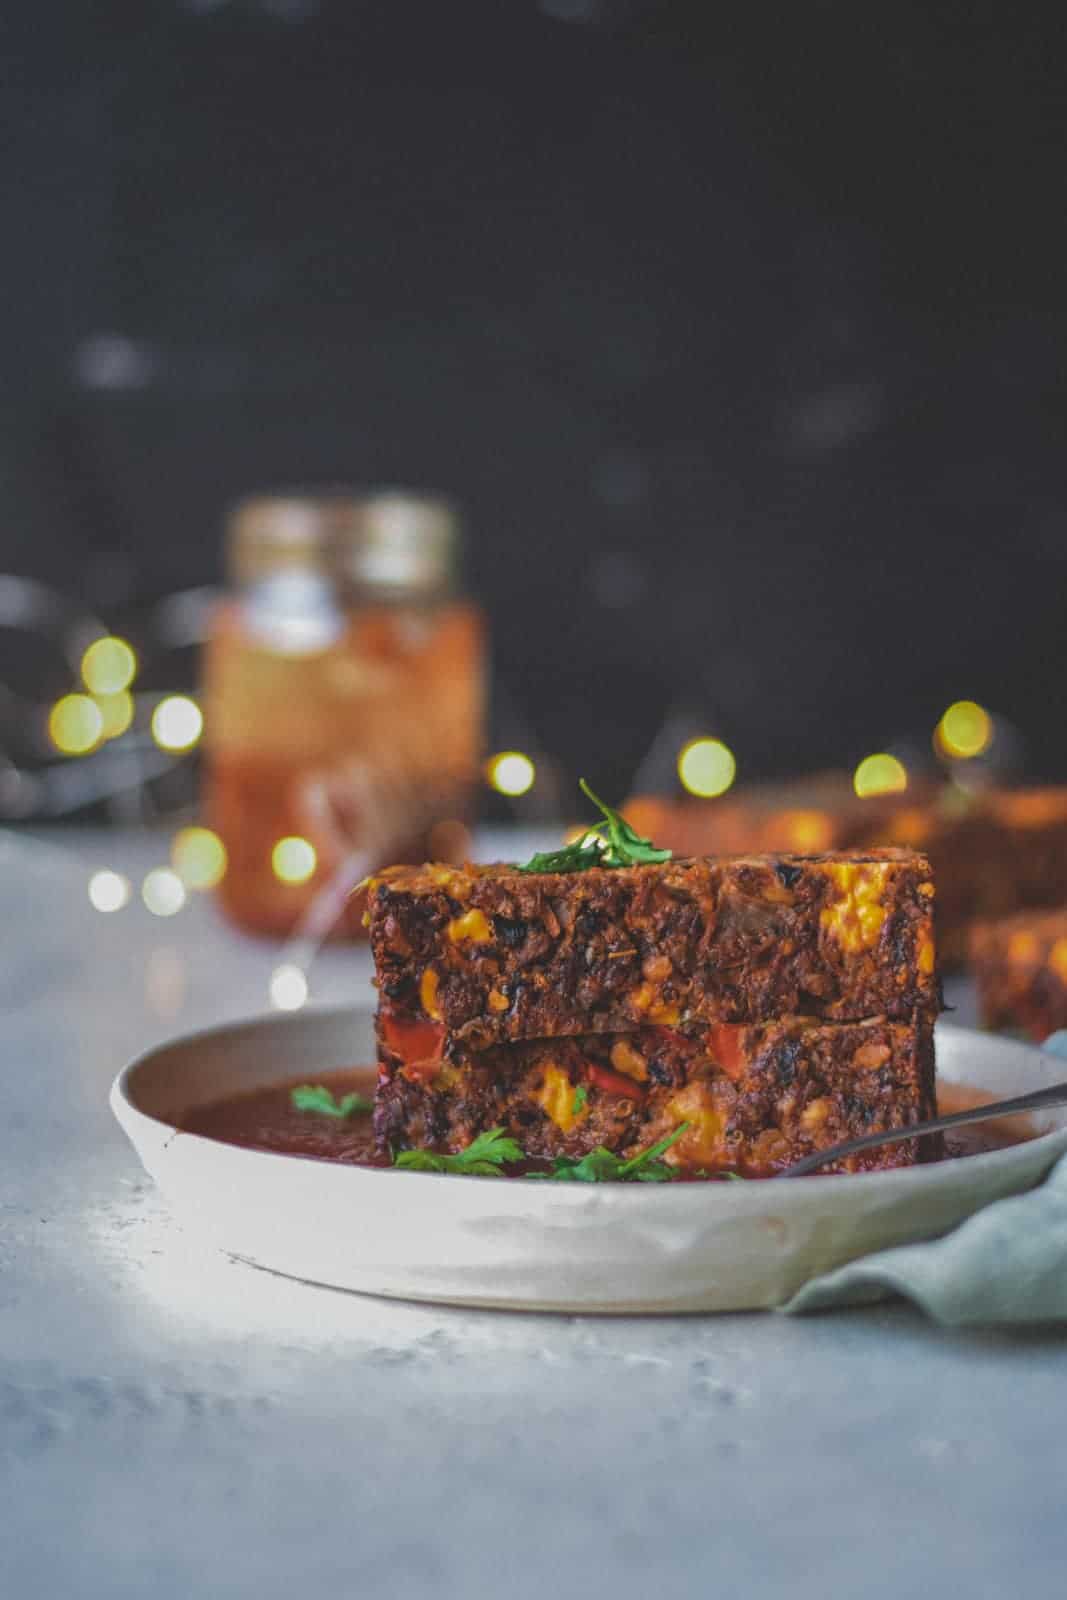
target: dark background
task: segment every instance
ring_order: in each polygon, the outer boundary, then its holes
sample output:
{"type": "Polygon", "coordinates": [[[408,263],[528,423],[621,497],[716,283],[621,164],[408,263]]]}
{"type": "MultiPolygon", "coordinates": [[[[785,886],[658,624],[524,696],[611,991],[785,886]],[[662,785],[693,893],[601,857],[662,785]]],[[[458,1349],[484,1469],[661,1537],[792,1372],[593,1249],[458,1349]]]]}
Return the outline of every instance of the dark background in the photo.
{"type": "Polygon", "coordinates": [[[687,708],[732,744],[746,777],[848,762],[904,733],[926,734],[949,699],[973,695],[1019,725],[1032,775],[1067,775],[1063,622],[1066,592],[1063,28],[1037,7],[534,0],[273,0],[103,3],[5,7],[0,405],[0,567],[69,587],[115,621],[167,591],[217,578],[224,508],[242,492],[300,482],[400,483],[449,491],[467,510],[469,581],[491,610],[499,679],[543,746],[620,794],[670,708],[687,708]]]}

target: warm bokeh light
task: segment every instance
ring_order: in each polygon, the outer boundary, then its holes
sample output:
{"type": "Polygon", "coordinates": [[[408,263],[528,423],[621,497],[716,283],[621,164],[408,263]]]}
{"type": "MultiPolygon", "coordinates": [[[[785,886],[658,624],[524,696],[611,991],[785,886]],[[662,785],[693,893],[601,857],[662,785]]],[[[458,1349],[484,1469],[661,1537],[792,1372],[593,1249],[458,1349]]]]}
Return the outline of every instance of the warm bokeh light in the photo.
{"type": "Polygon", "coordinates": [[[1063,802],[1057,788],[1046,791],[1037,790],[1019,793],[1002,793],[997,800],[997,815],[1013,825],[1026,828],[1039,827],[1063,819],[1063,802]]]}
{"type": "Polygon", "coordinates": [[[224,876],[227,865],[227,853],[223,842],[212,830],[197,826],[191,826],[180,829],[171,842],[171,864],[186,888],[196,890],[207,890],[216,886],[224,876]]]}
{"type": "Polygon", "coordinates": [[[889,825],[888,841],[896,845],[918,848],[925,844],[928,839],[935,821],[930,812],[924,810],[920,807],[906,807],[895,812],[889,825]]]}
{"type": "Polygon", "coordinates": [[[1048,956],[1048,963],[1050,967],[1061,981],[1067,983],[1067,938],[1061,937],[1054,942],[1048,956]]]}
{"type": "Polygon", "coordinates": [[[103,913],[113,913],[128,905],[131,894],[131,885],[129,879],[114,871],[105,869],[93,873],[89,880],[88,889],[89,900],[95,909],[103,913]]]}
{"type": "Polygon", "coordinates": [[[186,696],[174,695],[161,700],[152,714],[151,728],[154,741],[164,750],[177,752],[190,749],[198,742],[203,730],[203,716],[197,703],[186,696]]]}
{"type": "Polygon", "coordinates": [[[896,757],[888,753],[880,752],[865,757],[856,768],[853,781],[856,794],[864,798],[904,792],[907,788],[908,776],[904,764],[896,757]]]}
{"type": "Polygon", "coordinates": [[[1008,959],[1010,964],[1021,965],[1035,964],[1038,960],[1040,953],[1040,945],[1036,935],[1031,931],[1022,930],[1011,935],[1008,942],[1008,959]]]}
{"type": "Polygon", "coordinates": [[[678,774],[683,787],[692,795],[708,798],[723,794],[732,786],[736,775],[736,761],[730,749],[719,740],[705,737],[691,739],[679,753],[677,763],[678,774]]]}
{"type": "Polygon", "coordinates": [[[957,759],[969,759],[981,755],[987,750],[993,739],[993,722],[988,712],[976,702],[964,700],[956,702],[949,706],[938,723],[934,736],[935,748],[941,753],[957,759]]]}
{"type": "Polygon", "coordinates": [[[827,813],[815,810],[799,810],[783,814],[783,822],[788,849],[800,853],[814,853],[832,848],[834,832],[832,821],[827,813]]]}
{"type": "Polygon", "coordinates": [[[49,716],[48,731],[55,748],[65,755],[80,755],[91,751],[100,742],[104,732],[104,718],[98,706],[89,696],[76,693],[64,696],[53,706],[49,716]]]}
{"type": "Polygon", "coordinates": [[[284,963],[275,968],[270,981],[270,999],[276,1009],[294,1011],[300,1009],[308,999],[309,987],[306,975],[300,967],[294,964],[284,963]]]}
{"type": "Polygon", "coordinates": [[[131,646],[121,638],[108,636],[98,639],[86,649],[81,662],[81,673],[86,686],[94,695],[113,695],[129,688],[137,672],[137,657],[131,646]]]}
{"type": "Polygon", "coordinates": [[[287,884],[297,885],[307,882],[315,872],[317,861],[317,854],[313,845],[307,839],[297,836],[288,836],[277,841],[272,850],[272,868],[278,879],[287,884]]]}
{"type": "Polygon", "coordinates": [[[532,760],[525,754],[515,751],[505,751],[492,756],[487,763],[487,776],[490,786],[499,793],[511,797],[518,797],[528,792],[533,785],[536,777],[536,769],[532,760]]]}
{"type": "Polygon", "coordinates": [[[186,891],[178,874],[169,868],[155,868],[147,874],[142,885],[141,893],[144,904],[152,914],[161,917],[169,917],[180,911],[186,903],[186,891]]]}
{"type": "Polygon", "coordinates": [[[132,723],[134,714],[134,703],[132,695],[126,689],[112,693],[94,694],[93,699],[101,714],[103,725],[102,731],[104,739],[113,739],[119,737],[129,729],[132,723]]]}

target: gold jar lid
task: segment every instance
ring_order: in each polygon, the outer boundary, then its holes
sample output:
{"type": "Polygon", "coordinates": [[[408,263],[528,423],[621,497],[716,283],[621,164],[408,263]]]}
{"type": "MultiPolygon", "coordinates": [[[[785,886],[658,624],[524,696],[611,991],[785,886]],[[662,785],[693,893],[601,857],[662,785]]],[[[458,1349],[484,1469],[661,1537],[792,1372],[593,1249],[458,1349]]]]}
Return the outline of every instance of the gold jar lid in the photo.
{"type": "Polygon", "coordinates": [[[457,519],[452,507],[441,498],[390,491],[368,496],[360,502],[358,533],[345,543],[344,558],[346,574],[357,588],[377,592],[423,592],[448,588],[453,578],[458,539],[457,519]]]}
{"type": "Polygon", "coordinates": [[[227,554],[230,573],[238,582],[249,582],[284,570],[308,570],[329,573],[334,569],[337,539],[351,519],[351,500],[341,495],[287,495],[256,496],[240,502],[230,514],[227,530],[227,554]]]}
{"type": "Polygon", "coordinates": [[[454,577],[459,530],[454,509],[441,497],[392,490],[363,494],[340,491],[310,494],[282,494],[250,498],[237,505],[229,519],[227,541],[228,564],[233,577],[243,584],[287,569],[319,572],[358,592],[397,596],[446,590],[454,577]]]}

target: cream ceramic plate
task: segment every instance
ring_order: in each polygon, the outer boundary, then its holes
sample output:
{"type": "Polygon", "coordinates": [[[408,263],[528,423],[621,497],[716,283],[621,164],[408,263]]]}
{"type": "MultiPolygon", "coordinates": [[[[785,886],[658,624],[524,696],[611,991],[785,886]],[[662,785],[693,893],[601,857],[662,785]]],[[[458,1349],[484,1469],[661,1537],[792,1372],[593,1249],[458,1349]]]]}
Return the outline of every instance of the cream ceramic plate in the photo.
{"type": "MultiPolygon", "coordinates": [[[[992,1200],[1034,1185],[1067,1147],[1067,1110],[1034,1118],[1041,1136],[1025,1144],[970,1158],[886,1173],[730,1184],[585,1186],[366,1169],[234,1147],[175,1129],[187,1109],[235,1092],[373,1059],[373,1024],[368,1010],[311,1011],[211,1030],[158,1048],[122,1072],[112,1088],[112,1108],[148,1170],[177,1212],[204,1228],[221,1248],[256,1265],[312,1281],[352,1290],[422,1300],[525,1309],[610,1312],[717,1311],[777,1306],[808,1279],[868,1252],[941,1233],[992,1200]]],[[[939,1074],[1003,1097],[1045,1085],[1062,1076],[1065,1063],[1030,1047],[946,1024],[937,1029],[939,1074]]]]}

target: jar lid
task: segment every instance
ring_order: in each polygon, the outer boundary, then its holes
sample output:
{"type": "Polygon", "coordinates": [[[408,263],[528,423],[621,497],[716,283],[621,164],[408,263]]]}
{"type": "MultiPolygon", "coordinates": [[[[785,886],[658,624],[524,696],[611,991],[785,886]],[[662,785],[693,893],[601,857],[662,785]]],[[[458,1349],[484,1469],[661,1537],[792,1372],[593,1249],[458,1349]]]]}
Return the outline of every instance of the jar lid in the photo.
{"type": "Polygon", "coordinates": [[[368,496],[359,503],[358,527],[344,545],[343,559],[347,575],[357,587],[377,592],[426,591],[447,587],[452,579],[458,540],[457,518],[451,506],[441,498],[390,491],[368,496]]]}
{"type": "Polygon", "coordinates": [[[453,576],[458,538],[457,520],[453,508],[442,498],[396,490],[357,495],[347,491],[259,496],[240,502],[229,518],[227,544],[229,567],[234,578],[244,583],[284,570],[299,569],[324,573],[358,590],[396,595],[447,588],[453,576]]]}
{"type": "Polygon", "coordinates": [[[285,570],[333,571],[337,541],[351,517],[351,500],[340,495],[286,495],[257,496],[240,502],[230,514],[227,531],[227,555],[230,572],[235,579],[247,582],[285,570]]]}

